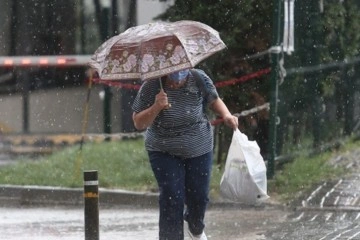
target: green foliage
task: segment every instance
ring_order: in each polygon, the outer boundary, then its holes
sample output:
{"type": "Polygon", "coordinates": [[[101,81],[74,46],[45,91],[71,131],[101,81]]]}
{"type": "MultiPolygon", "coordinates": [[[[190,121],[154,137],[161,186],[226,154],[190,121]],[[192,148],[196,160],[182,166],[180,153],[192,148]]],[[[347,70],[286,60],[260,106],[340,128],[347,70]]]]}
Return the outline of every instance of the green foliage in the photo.
{"type": "MultiPolygon", "coordinates": [[[[328,63],[338,61],[342,61],[346,58],[350,58],[359,55],[360,43],[360,10],[356,0],[342,1],[333,0],[331,1],[324,1],[324,10],[320,13],[318,8],[313,8],[319,4],[309,0],[301,4],[295,3],[295,52],[293,55],[286,57],[285,62],[287,67],[312,66],[323,63],[328,63]]],[[[328,71],[318,72],[316,73],[320,88],[326,88],[329,84],[334,86],[335,82],[338,77],[339,72],[328,71]]],[[[293,84],[298,85],[306,85],[305,76],[300,76],[295,79],[291,79],[293,84]]],[[[304,96],[303,91],[298,93],[291,88],[285,88],[283,89],[299,96],[304,96]]],[[[325,90],[317,92],[320,94],[329,92],[325,90]]]]}
{"type": "MultiPolygon", "coordinates": [[[[354,90],[359,72],[356,64],[322,69],[323,64],[334,64],[359,56],[360,42],[360,15],[359,2],[355,0],[343,1],[332,0],[323,2],[324,9],[320,13],[319,2],[304,0],[301,4],[295,1],[295,52],[290,56],[285,56],[285,69],[296,68],[300,73],[288,75],[280,88],[280,100],[279,111],[282,115],[282,123],[290,124],[305,132],[312,132],[314,141],[321,142],[332,141],[345,133],[347,136],[354,126],[348,119],[354,118],[350,113],[354,112],[354,107],[356,103],[351,100],[355,98],[354,90]],[[301,69],[309,66],[313,67],[314,71],[301,73],[301,69]]],[[[284,132],[292,128],[282,125],[278,125],[284,132]]]]}
{"type": "Polygon", "coordinates": [[[257,68],[268,65],[268,61],[259,61],[257,66],[252,66],[241,60],[239,60],[245,56],[265,50],[269,45],[271,33],[270,31],[271,5],[264,2],[256,2],[249,0],[244,1],[212,0],[210,5],[209,1],[178,1],[163,14],[156,19],[173,21],[184,20],[190,20],[199,21],[209,25],[218,31],[228,48],[216,57],[212,58],[215,61],[205,61],[212,72],[217,74],[222,78],[227,78],[231,76],[234,66],[241,65],[247,71],[252,71],[257,68]]]}
{"type": "Polygon", "coordinates": [[[324,32],[324,43],[327,47],[323,53],[326,58],[330,60],[342,60],[347,57],[356,56],[359,54],[360,40],[360,8],[355,6],[355,1],[350,0],[342,2],[341,1],[337,1],[326,4],[325,12],[323,20],[324,32]]]}

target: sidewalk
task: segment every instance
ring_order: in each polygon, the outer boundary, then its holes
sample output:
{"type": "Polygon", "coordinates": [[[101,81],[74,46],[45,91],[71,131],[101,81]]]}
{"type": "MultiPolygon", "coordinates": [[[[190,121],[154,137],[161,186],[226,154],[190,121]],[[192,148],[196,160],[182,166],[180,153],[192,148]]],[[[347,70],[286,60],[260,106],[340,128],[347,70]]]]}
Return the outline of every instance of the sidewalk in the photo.
{"type": "MultiPolygon", "coordinates": [[[[76,240],[84,238],[84,228],[83,189],[79,188],[73,189],[69,188],[34,186],[22,186],[0,185],[0,213],[3,217],[0,222],[0,231],[5,238],[11,240],[76,240]]],[[[150,240],[157,239],[158,231],[158,194],[152,193],[143,193],[119,190],[112,190],[99,188],[99,203],[100,233],[101,239],[117,239],[132,240],[139,239],[150,240]]],[[[265,233],[285,221],[290,212],[280,205],[265,204],[256,206],[251,206],[223,201],[210,201],[206,219],[206,231],[208,239],[221,240],[265,240],[265,233]]],[[[186,234],[185,240],[191,240],[186,234]]]]}

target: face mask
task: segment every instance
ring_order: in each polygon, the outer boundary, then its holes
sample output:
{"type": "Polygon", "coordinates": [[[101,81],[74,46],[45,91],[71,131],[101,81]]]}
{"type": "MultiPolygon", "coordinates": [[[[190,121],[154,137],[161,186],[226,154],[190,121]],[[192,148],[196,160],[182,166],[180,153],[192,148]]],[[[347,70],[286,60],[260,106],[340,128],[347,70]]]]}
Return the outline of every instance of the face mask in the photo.
{"type": "Polygon", "coordinates": [[[169,74],[170,81],[171,80],[175,82],[179,82],[187,77],[189,73],[189,70],[187,69],[183,70],[180,70],[180,71],[169,74]]]}

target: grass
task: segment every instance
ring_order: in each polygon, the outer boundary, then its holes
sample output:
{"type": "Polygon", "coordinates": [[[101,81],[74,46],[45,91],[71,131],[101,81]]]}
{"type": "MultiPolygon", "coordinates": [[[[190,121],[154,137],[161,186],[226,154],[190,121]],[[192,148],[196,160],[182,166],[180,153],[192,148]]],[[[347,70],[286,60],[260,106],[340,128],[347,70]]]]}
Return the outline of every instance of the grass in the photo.
{"type": "MultiPolygon", "coordinates": [[[[16,164],[4,166],[0,167],[0,184],[25,185],[37,185],[71,187],[83,187],[82,171],[87,170],[97,170],[99,175],[99,186],[105,188],[116,188],[139,191],[153,191],[157,189],[155,180],[148,161],[146,152],[144,149],[142,138],[135,140],[125,140],[120,142],[86,143],[80,153],[79,146],[73,146],[36,160],[22,159],[16,164]]],[[[326,153],[312,157],[301,157],[296,159],[292,162],[287,164],[280,170],[276,170],[274,179],[268,181],[268,187],[269,195],[282,201],[286,201],[297,196],[302,192],[307,190],[315,184],[324,181],[335,178],[344,173],[343,169],[333,167],[327,163],[331,156],[338,153],[326,153]]],[[[219,196],[219,184],[223,170],[214,166],[212,176],[211,189],[210,193],[213,198],[219,196]]],[[[356,148],[360,148],[359,144],[353,144],[349,147],[356,148]]]]}
{"type": "MultiPolygon", "coordinates": [[[[153,191],[157,189],[156,182],[150,167],[142,138],[137,140],[125,140],[120,142],[86,143],[80,153],[79,146],[69,147],[63,150],[56,152],[51,155],[42,157],[36,160],[25,158],[19,159],[18,163],[12,165],[2,166],[0,169],[0,184],[27,185],[55,186],[72,187],[82,187],[83,181],[82,171],[87,170],[97,170],[99,177],[99,187],[108,188],[118,188],[139,191],[153,191]]],[[[212,191],[215,195],[217,185],[221,177],[221,170],[215,167],[213,169],[213,180],[212,191]]]]}
{"type": "Polygon", "coordinates": [[[143,148],[143,144],[141,140],[132,141],[114,142],[107,142],[99,144],[93,143],[85,144],[81,152],[79,150],[79,146],[70,147],[49,156],[43,157],[37,160],[21,159],[18,164],[5,166],[0,169],[0,183],[4,184],[33,185],[63,186],[68,187],[81,187],[83,183],[82,174],[83,170],[98,170],[100,187],[109,188],[123,188],[135,190],[140,190],[154,186],[153,176],[146,157],[146,153],[143,148]]]}

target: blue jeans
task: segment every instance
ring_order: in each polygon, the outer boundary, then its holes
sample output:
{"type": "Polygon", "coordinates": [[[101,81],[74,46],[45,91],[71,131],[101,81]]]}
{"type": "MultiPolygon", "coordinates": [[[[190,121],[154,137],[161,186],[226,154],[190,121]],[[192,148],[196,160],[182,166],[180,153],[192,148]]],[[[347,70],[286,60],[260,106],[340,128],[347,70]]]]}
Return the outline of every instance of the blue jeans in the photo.
{"type": "Polygon", "coordinates": [[[213,156],[211,152],[198,157],[184,159],[162,152],[148,151],[151,166],[158,184],[160,193],[159,200],[160,213],[159,226],[159,240],[184,240],[184,220],[188,222],[190,231],[196,235],[202,233],[205,226],[204,219],[206,209],[209,198],[208,198],[213,156]],[[186,204],[186,210],[184,210],[186,204]]]}

